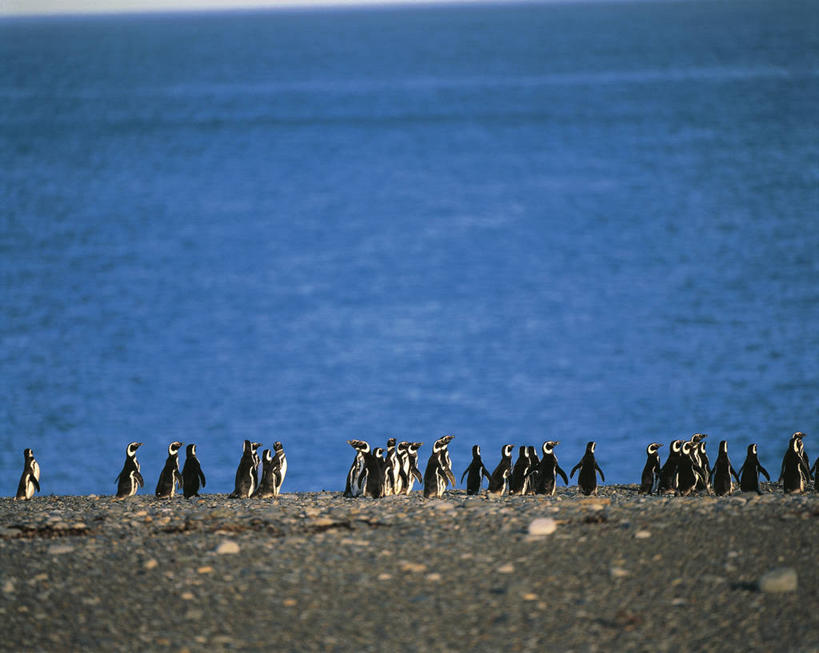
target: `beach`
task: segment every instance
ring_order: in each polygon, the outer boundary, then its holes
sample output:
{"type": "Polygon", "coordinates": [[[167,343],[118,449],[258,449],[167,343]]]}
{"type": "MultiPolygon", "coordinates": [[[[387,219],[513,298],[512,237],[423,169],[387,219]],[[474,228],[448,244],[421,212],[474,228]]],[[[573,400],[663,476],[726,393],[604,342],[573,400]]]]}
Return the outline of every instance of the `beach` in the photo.
{"type": "Polygon", "coordinates": [[[120,502],[110,497],[36,497],[30,502],[0,499],[0,612],[3,650],[285,650],[289,651],[402,650],[610,650],[819,651],[819,496],[773,493],[719,497],[647,497],[638,495],[634,485],[604,486],[597,497],[580,496],[576,487],[558,489],[556,497],[486,497],[451,490],[440,500],[425,500],[419,494],[379,499],[345,499],[337,492],[284,494],[278,499],[237,500],[220,495],[162,500],[144,494],[120,502]]]}

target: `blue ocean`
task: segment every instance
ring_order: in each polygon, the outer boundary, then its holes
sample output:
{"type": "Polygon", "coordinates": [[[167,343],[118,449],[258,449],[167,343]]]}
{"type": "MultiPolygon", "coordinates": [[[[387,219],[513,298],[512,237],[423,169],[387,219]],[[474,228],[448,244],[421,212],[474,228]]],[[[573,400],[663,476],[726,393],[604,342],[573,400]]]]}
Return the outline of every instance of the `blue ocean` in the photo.
{"type": "Polygon", "coordinates": [[[638,482],[646,444],[708,432],[712,458],[724,438],[737,468],[749,442],[759,442],[761,460],[775,478],[789,435],[801,429],[811,461],[819,451],[819,9],[812,1],[666,1],[409,7],[1,19],[0,36],[0,494],[14,494],[27,446],[42,464],[42,494],[112,494],[128,441],[143,441],[139,456],[150,494],[172,441],[195,442],[211,492],[230,492],[244,439],[284,444],[290,466],[283,491],[341,490],[353,453],[347,439],[423,441],[422,465],[436,437],[455,434],[450,450],[458,478],[478,443],[491,469],[503,445],[559,440],[560,463],[569,470],[592,439],[608,483],[638,482]]]}

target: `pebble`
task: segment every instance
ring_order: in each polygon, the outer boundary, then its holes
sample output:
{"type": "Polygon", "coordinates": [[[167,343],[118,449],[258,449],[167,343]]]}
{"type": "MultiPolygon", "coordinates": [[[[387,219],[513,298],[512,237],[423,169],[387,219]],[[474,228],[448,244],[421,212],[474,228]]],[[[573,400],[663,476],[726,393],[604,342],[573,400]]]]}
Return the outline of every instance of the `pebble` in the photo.
{"type": "Polygon", "coordinates": [[[514,573],[515,569],[514,565],[508,563],[497,568],[497,573],[508,574],[514,573]]]}
{"type": "Polygon", "coordinates": [[[157,560],[155,559],[148,559],[143,565],[144,569],[149,570],[155,569],[158,565],[159,564],[157,560]]]}
{"type": "Polygon", "coordinates": [[[796,591],[798,582],[796,571],[792,568],[788,567],[784,567],[774,569],[762,575],[759,580],[758,585],[760,591],[768,593],[780,593],[796,591]]]}
{"type": "Polygon", "coordinates": [[[646,539],[651,537],[651,532],[646,530],[639,530],[633,535],[637,539],[646,539]]]}
{"type": "Polygon", "coordinates": [[[73,546],[64,544],[57,544],[49,546],[48,553],[54,555],[59,555],[73,552],[75,550],[73,546]]]}
{"type": "Polygon", "coordinates": [[[551,518],[538,518],[530,522],[528,529],[529,535],[536,536],[545,536],[554,533],[557,527],[557,522],[551,518]]]}
{"type": "Polygon", "coordinates": [[[616,579],[625,577],[629,576],[630,572],[622,567],[616,566],[612,566],[609,570],[611,577],[616,579]]]}
{"type": "Polygon", "coordinates": [[[240,550],[239,544],[232,540],[223,540],[216,549],[215,552],[220,555],[229,554],[238,554],[240,550]]]}

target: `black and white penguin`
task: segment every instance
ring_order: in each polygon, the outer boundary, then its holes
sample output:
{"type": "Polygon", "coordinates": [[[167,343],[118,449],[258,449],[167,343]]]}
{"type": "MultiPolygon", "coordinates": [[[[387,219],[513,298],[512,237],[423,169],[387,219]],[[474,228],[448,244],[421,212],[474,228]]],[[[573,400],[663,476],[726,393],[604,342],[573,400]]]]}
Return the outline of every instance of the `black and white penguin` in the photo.
{"type": "Polygon", "coordinates": [[[408,445],[407,451],[409,462],[409,472],[407,485],[405,489],[405,494],[408,495],[413,489],[415,481],[423,484],[423,478],[418,465],[418,455],[419,449],[423,446],[423,442],[413,442],[408,445]]]}
{"type": "Polygon", "coordinates": [[[534,446],[527,446],[527,452],[529,460],[529,470],[526,475],[524,488],[522,493],[528,495],[536,495],[536,486],[539,481],[539,469],[540,459],[534,446]]]}
{"type": "Polygon", "coordinates": [[[791,437],[788,448],[783,459],[781,475],[781,480],[783,484],[783,491],[786,493],[803,493],[807,487],[810,476],[805,464],[801,455],[802,447],[802,438],[805,435],[798,431],[791,437]]]}
{"type": "Polygon", "coordinates": [[[683,440],[673,440],[670,446],[669,454],[660,472],[660,480],[658,489],[658,493],[675,494],[677,489],[677,479],[679,459],[682,454],[682,448],[683,440]]]}
{"type": "Polygon", "coordinates": [[[530,478],[534,479],[533,485],[536,494],[542,494],[554,496],[556,489],[556,476],[560,475],[567,486],[569,481],[564,471],[559,465],[554,449],[561,442],[557,441],[545,441],[542,446],[542,457],[539,462],[537,469],[530,472],[530,478]]]}
{"type": "Polygon", "coordinates": [[[732,476],[739,482],[738,476],[731,464],[728,456],[727,447],[727,441],[724,440],[720,442],[718,455],[711,473],[711,481],[714,493],[719,496],[732,494],[733,490],[732,476]]]}
{"type": "Polygon", "coordinates": [[[527,473],[530,471],[531,467],[527,446],[519,446],[519,455],[514,464],[509,481],[509,495],[523,494],[525,488],[527,473]]]}
{"type": "Polygon", "coordinates": [[[512,456],[513,444],[507,444],[503,446],[501,451],[502,455],[501,460],[493,471],[490,477],[488,490],[490,494],[501,496],[506,492],[507,486],[507,480],[512,472],[512,456]]]}
{"type": "Polygon", "coordinates": [[[206,484],[206,480],[199,461],[196,454],[196,444],[188,444],[186,448],[186,459],[182,469],[182,480],[183,494],[185,498],[189,498],[200,495],[198,493],[200,485],[204,488],[206,484]]]}
{"type": "Polygon", "coordinates": [[[698,483],[697,489],[700,490],[704,489],[711,493],[710,477],[711,473],[711,468],[706,449],[706,443],[704,440],[700,440],[697,444],[697,452],[700,466],[704,473],[704,478],[701,485],[698,483]]]}
{"type": "Polygon", "coordinates": [[[32,449],[26,448],[24,451],[24,465],[21,477],[19,482],[15,499],[22,500],[30,500],[33,496],[35,491],[40,492],[39,478],[40,474],[40,470],[39,465],[34,457],[32,449]]]}
{"type": "Polygon", "coordinates": [[[659,486],[661,466],[660,457],[658,452],[663,443],[649,443],[646,449],[647,460],[643,469],[641,476],[641,484],[638,493],[643,494],[653,494],[659,486]]]}
{"type": "Polygon", "coordinates": [[[695,490],[701,490],[710,489],[709,481],[710,469],[706,465],[708,457],[704,455],[705,449],[705,445],[704,441],[709,435],[702,433],[694,433],[689,441],[691,445],[691,455],[695,468],[700,468],[701,472],[698,472],[698,481],[695,490]]]}
{"type": "Polygon", "coordinates": [[[243,446],[243,453],[239,463],[235,477],[235,488],[233,492],[230,496],[236,498],[247,498],[252,496],[256,489],[258,484],[257,470],[259,463],[259,457],[257,451],[261,444],[245,440],[243,446]]]}
{"type": "Polygon", "coordinates": [[[184,443],[175,441],[169,444],[168,451],[168,456],[159,477],[155,492],[155,495],[159,498],[172,498],[175,496],[177,483],[181,486],[183,485],[183,479],[179,467],[178,453],[184,443]]]}
{"type": "Polygon", "coordinates": [[[257,450],[263,445],[260,443],[252,442],[251,446],[253,454],[253,473],[255,481],[254,488],[258,488],[260,480],[260,474],[261,460],[257,450]]]}
{"type": "Polygon", "coordinates": [[[348,472],[345,488],[343,496],[349,498],[356,497],[362,493],[364,484],[364,476],[366,471],[365,460],[365,454],[369,453],[371,447],[367,442],[358,440],[348,440],[347,442],[355,449],[356,453],[355,457],[348,472]]]}
{"type": "Polygon", "coordinates": [[[770,479],[768,472],[761,464],[758,458],[757,444],[753,443],[748,446],[745,460],[739,471],[739,485],[742,492],[755,492],[762,494],[759,482],[759,473],[763,474],[769,483],[770,479]]]}
{"type": "Polygon", "coordinates": [[[480,449],[479,445],[472,446],[472,461],[461,476],[461,483],[466,475],[467,479],[466,487],[467,495],[475,495],[479,493],[481,488],[482,480],[484,476],[489,480],[491,477],[481,458],[480,449]]]}
{"type": "Polygon", "coordinates": [[[439,438],[433,445],[433,449],[427,464],[424,475],[424,485],[423,494],[425,498],[440,498],[443,494],[446,488],[448,482],[454,486],[455,480],[450,469],[448,468],[445,453],[448,440],[444,442],[444,438],[439,438]]]}
{"type": "Polygon", "coordinates": [[[262,457],[262,477],[259,487],[256,492],[256,496],[263,497],[278,497],[287,471],[287,463],[282,444],[278,441],[274,443],[273,453],[267,449],[264,450],[262,457]]]}
{"type": "Polygon", "coordinates": [[[384,449],[378,446],[375,450],[365,453],[365,470],[364,489],[363,496],[371,498],[380,498],[385,496],[386,484],[386,462],[383,458],[384,449]]]}
{"type": "Polygon", "coordinates": [[[579,469],[578,482],[579,489],[586,495],[597,494],[597,473],[599,473],[602,481],[605,482],[605,478],[602,470],[596,462],[594,451],[596,447],[596,442],[591,441],[587,443],[584,455],[571,471],[569,477],[572,478],[575,471],[579,469]]]}
{"type": "Polygon", "coordinates": [[[398,493],[400,467],[400,463],[396,449],[396,438],[392,437],[387,440],[386,459],[385,492],[385,496],[393,495],[398,493]]]}
{"type": "Polygon", "coordinates": [[[124,498],[132,496],[137,492],[138,487],[144,487],[144,480],[140,472],[140,465],[136,458],[136,451],[144,443],[138,442],[131,442],[126,449],[126,459],[122,470],[116,479],[117,485],[117,498],[124,498]]]}
{"type": "Polygon", "coordinates": [[[695,490],[704,473],[694,456],[693,452],[697,444],[690,442],[683,442],[681,454],[678,464],[677,483],[677,494],[681,496],[688,496],[695,490]]]}
{"type": "Polygon", "coordinates": [[[441,461],[446,470],[445,475],[446,481],[451,484],[453,488],[456,486],[454,474],[452,470],[452,463],[448,448],[449,443],[454,439],[455,435],[445,435],[438,439],[441,444],[441,461]]]}
{"type": "Polygon", "coordinates": [[[410,443],[407,441],[401,441],[396,446],[396,453],[398,460],[398,482],[395,490],[395,494],[402,495],[407,493],[406,490],[408,484],[410,472],[410,461],[408,451],[410,443]]]}

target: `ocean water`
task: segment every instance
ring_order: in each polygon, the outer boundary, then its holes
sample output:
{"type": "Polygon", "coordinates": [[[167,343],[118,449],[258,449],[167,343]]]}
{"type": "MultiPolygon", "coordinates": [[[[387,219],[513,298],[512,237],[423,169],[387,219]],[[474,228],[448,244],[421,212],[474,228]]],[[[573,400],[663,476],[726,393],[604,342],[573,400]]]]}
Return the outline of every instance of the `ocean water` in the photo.
{"type": "Polygon", "coordinates": [[[171,440],[196,442],[210,492],[230,492],[243,439],[284,443],[290,465],[284,491],[342,490],[355,437],[382,444],[388,436],[424,441],[424,462],[434,439],[448,432],[458,478],[478,442],[490,468],[504,445],[560,440],[560,462],[569,470],[592,439],[608,482],[638,482],[647,443],[709,432],[712,454],[724,438],[738,468],[748,442],[759,442],[762,461],[775,476],[789,434],[802,429],[810,455],[819,449],[819,168],[819,10],[814,2],[694,1],[394,8],[0,20],[0,494],[14,494],[27,445],[41,462],[43,494],[112,493],[128,441],[138,440],[147,493],[152,491],[171,440]]]}

